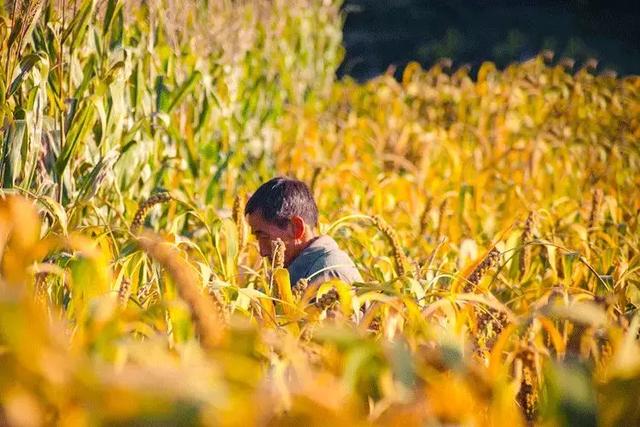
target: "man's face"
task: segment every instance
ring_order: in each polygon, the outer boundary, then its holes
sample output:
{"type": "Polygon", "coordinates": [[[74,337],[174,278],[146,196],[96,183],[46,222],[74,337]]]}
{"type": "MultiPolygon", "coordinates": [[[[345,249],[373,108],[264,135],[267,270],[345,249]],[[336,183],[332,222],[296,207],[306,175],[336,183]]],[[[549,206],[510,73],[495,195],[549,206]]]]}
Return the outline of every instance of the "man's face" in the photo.
{"type": "Polygon", "coordinates": [[[271,242],[279,238],[285,243],[286,250],[285,255],[285,262],[288,263],[290,257],[289,255],[294,242],[293,241],[293,233],[290,226],[282,228],[275,224],[265,220],[260,211],[255,211],[248,215],[248,222],[251,228],[252,233],[258,241],[260,253],[261,256],[265,257],[272,258],[272,246],[271,242]]]}

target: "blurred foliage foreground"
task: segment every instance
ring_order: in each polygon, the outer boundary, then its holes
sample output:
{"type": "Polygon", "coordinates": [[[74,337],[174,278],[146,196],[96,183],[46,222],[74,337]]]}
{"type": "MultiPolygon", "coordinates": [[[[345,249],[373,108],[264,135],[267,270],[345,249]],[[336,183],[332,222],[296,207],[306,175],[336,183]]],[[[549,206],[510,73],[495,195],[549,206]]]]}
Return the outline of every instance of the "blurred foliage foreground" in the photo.
{"type": "Polygon", "coordinates": [[[111,1],[5,2],[0,23],[0,114],[2,126],[0,162],[0,425],[509,425],[640,425],[640,228],[640,81],[548,64],[550,53],[500,71],[487,62],[473,81],[465,69],[449,70],[445,61],[428,71],[409,64],[400,83],[385,75],[364,84],[332,80],[342,54],[339,3],[330,1],[178,2],[129,2],[111,1]],[[277,261],[261,259],[241,214],[247,194],[263,179],[283,172],[310,182],[321,210],[321,232],[332,235],[352,254],[366,281],[352,288],[336,280],[317,287],[291,282],[277,261]]]}

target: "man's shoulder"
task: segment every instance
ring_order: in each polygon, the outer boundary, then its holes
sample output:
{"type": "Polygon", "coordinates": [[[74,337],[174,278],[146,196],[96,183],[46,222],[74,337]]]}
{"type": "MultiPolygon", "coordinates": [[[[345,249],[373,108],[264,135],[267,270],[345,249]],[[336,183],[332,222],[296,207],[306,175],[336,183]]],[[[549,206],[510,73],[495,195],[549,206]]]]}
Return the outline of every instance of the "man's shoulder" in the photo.
{"type": "Polygon", "coordinates": [[[352,261],[349,255],[339,247],[335,243],[335,246],[331,245],[324,246],[316,251],[317,256],[312,264],[315,266],[322,264],[326,266],[332,263],[349,261],[347,262],[352,263],[352,261]]]}
{"type": "Polygon", "coordinates": [[[332,276],[343,279],[348,282],[358,281],[362,280],[353,261],[347,252],[343,251],[331,237],[326,236],[324,251],[318,251],[319,255],[312,263],[309,269],[310,275],[316,274],[317,272],[326,271],[332,276]]]}
{"type": "Polygon", "coordinates": [[[290,272],[296,277],[313,277],[322,272],[351,282],[361,280],[354,263],[348,254],[340,248],[333,238],[327,235],[322,235],[315,239],[294,261],[290,267],[290,272]]]}
{"type": "Polygon", "coordinates": [[[340,250],[335,241],[329,236],[322,235],[318,237],[301,252],[294,260],[292,264],[297,266],[297,264],[310,266],[317,262],[320,262],[324,259],[340,250]]]}
{"type": "Polygon", "coordinates": [[[329,252],[336,250],[340,250],[337,243],[331,236],[327,235],[320,235],[314,239],[312,243],[309,245],[309,249],[316,250],[323,250],[329,252]]]}

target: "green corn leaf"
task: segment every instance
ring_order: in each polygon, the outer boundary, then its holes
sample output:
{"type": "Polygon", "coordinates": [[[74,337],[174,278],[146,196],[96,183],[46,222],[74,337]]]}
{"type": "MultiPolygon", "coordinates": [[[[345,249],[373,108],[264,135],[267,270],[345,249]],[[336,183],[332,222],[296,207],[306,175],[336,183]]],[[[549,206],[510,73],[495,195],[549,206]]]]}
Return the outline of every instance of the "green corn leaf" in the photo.
{"type": "Polygon", "coordinates": [[[199,159],[196,154],[196,150],[194,147],[194,142],[182,137],[183,146],[184,145],[187,156],[187,160],[190,170],[191,174],[197,179],[200,175],[199,159]]]}
{"type": "Polygon", "coordinates": [[[27,74],[40,61],[47,58],[43,53],[39,52],[36,54],[30,54],[24,57],[22,61],[20,66],[21,70],[17,77],[14,79],[9,88],[8,96],[10,97],[17,91],[24,79],[27,74]]]}
{"type": "Polygon", "coordinates": [[[6,105],[6,88],[5,83],[3,79],[0,79],[0,124],[5,122],[4,121],[4,117],[6,105]]]}
{"type": "Polygon", "coordinates": [[[225,281],[232,283],[235,283],[235,278],[237,263],[236,265],[237,256],[239,251],[237,227],[231,219],[226,218],[222,222],[222,232],[225,237],[225,253],[226,263],[225,270],[226,274],[225,281]]]}
{"type": "Polygon", "coordinates": [[[138,112],[140,108],[143,96],[144,86],[144,82],[142,72],[142,64],[138,61],[135,66],[133,71],[131,75],[130,94],[131,99],[130,103],[134,113],[138,112]]]}
{"type": "Polygon", "coordinates": [[[96,195],[105,179],[112,170],[115,163],[118,159],[119,155],[118,151],[112,150],[98,161],[89,174],[85,175],[82,180],[81,183],[76,201],[76,204],[81,204],[89,200],[96,195]]]}
{"type": "Polygon", "coordinates": [[[91,82],[97,75],[97,57],[95,53],[91,53],[85,63],[82,72],[83,77],[81,82],[76,89],[74,94],[74,98],[80,99],[89,86],[91,82]]]}
{"type": "Polygon", "coordinates": [[[7,41],[7,46],[9,50],[13,47],[13,45],[15,42],[21,31],[23,23],[22,17],[18,17],[12,27],[12,30],[7,41]]]}
{"type": "Polygon", "coordinates": [[[105,75],[103,79],[104,83],[108,85],[112,83],[122,71],[123,70],[125,66],[125,62],[123,61],[118,61],[111,67],[105,75]]]}
{"type": "Polygon", "coordinates": [[[87,135],[91,130],[95,121],[96,110],[92,100],[85,103],[77,114],[67,134],[65,146],[62,148],[60,156],[56,163],[56,171],[58,176],[62,176],[78,144],[85,139],[87,135]]]}
{"type": "Polygon", "coordinates": [[[191,92],[200,80],[202,75],[199,71],[195,71],[177,90],[175,94],[169,103],[166,111],[171,112],[189,92],[191,92]]]}
{"type": "Polygon", "coordinates": [[[25,113],[23,109],[18,109],[14,114],[14,120],[5,135],[3,147],[2,167],[3,175],[3,187],[8,188],[13,188],[17,178],[21,171],[22,157],[22,146],[26,128],[25,113]]]}
{"type": "Polygon", "coordinates": [[[68,37],[72,35],[72,42],[71,44],[74,49],[78,48],[84,40],[84,37],[88,28],[91,27],[90,22],[94,9],[96,3],[92,0],[84,0],[73,19],[62,35],[62,43],[65,43],[68,37]]]}
{"type": "Polygon", "coordinates": [[[60,226],[60,227],[64,236],[68,234],[68,218],[63,206],[50,197],[46,196],[42,196],[38,199],[45,207],[55,219],[60,226]]]}
{"type": "Polygon", "coordinates": [[[222,162],[218,167],[216,172],[209,182],[205,195],[205,203],[210,203],[215,196],[215,190],[220,189],[219,184],[222,174],[226,170],[231,159],[231,154],[228,154],[222,162]]]}
{"type": "Polygon", "coordinates": [[[159,75],[161,76],[156,77],[155,85],[156,105],[156,112],[167,112],[170,104],[169,95],[169,91],[166,85],[164,84],[165,76],[159,75]]]}
{"type": "Polygon", "coordinates": [[[194,130],[194,135],[198,135],[207,121],[208,121],[211,114],[211,109],[208,96],[204,96],[201,109],[198,120],[197,124],[194,130]]]}
{"type": "Polygon", "coordinates": [[[118,47],[122,46],[123,42],[124,32],[124,16],[122,6],[120,6],[118,10],[114,21],[112,25],[110,36],[110,47],[112,50],[118,47]]]}
{"type": "Polygon", "coordinates": [[[102,33],[105,37],[110,30],[115,15],[118,9],[121,9],[122,5],[119,0],[108,0],[103,22],[103,29],[102,33]]]}

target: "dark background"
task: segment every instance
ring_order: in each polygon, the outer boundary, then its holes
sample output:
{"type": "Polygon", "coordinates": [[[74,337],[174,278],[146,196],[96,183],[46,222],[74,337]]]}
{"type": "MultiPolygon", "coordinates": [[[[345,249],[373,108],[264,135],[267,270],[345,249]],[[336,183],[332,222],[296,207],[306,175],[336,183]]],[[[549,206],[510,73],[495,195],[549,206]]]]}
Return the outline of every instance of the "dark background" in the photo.
{"type": "Polygon", "coordinates": [[[574,58],[577,69],[590,57],[598,60],[597,72],[614,69],[619,75],[640,74],[640,0],[559,0],[517,1],[495,0],[346,0],[343,9],[346,15],[344,30],[345,59],[338,72],[338,77],[349,75],[363,81],[386,71],[390,64],[395,66],[397,77],[408,61],[417,60],[427,68],[440,58],[447,57],[453,59],[453,69],[467,63],[475,71],[484,60],[495,61],[501,68],[514,61],[527,60],[544,49],[551,49],[555,54],[555,62],[564,57],[574,58]]]}

